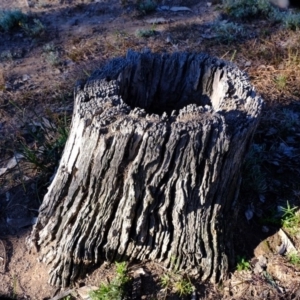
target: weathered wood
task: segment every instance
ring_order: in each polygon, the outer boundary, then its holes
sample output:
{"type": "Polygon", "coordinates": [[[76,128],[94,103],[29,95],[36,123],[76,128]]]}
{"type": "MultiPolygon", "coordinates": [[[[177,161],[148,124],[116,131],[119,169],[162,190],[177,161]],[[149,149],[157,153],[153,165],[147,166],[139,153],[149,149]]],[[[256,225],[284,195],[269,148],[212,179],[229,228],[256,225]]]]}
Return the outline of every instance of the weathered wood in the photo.
{"type": "Polygon", "coordinates": [[[230,64],[203,54],[182,53],[161,55],[148,53],[141,54],[129,51],[126,58],[115,59],[95,74],[83,85],[78,85],[75,90],[75,103],[70,134],[57,172],[40,209],[38,220],[31,234],[31,244],[40,249],[42,260],[51,265],[50,284],[68,286],[86,266],[98,264],[104,259],[113,260],[150,259],[170,264],[173,256],[180,267],[204,280],[209,279],[217,281],[225,277],[228,266],[228,255],[231,244],[232,203],[239,193],[241,163],[258,122],[263,102],[251,86],[246,75],[230,64]]]}

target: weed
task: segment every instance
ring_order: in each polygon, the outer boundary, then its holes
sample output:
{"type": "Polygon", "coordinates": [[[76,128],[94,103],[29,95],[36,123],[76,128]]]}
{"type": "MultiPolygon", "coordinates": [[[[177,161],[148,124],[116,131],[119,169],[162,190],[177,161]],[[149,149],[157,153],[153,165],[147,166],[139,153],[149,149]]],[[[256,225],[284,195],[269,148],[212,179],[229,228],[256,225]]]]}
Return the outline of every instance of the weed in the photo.
{"type": "Polygon", "coordinates": [[[298,126],[300,125],[300,121],[299,114],[296,112],[290,109],[282,109],[281,113],[282,117],[282,125],[287,133],[291,133],[289,132],[292,131],[294,126],[298,126]]]}
{"type": "Polygon", "coordinates": [[[17,298],[17,277],[15,274],[13,277],[13,292],[12,290],[13,294],[12,298],[15,299],[17,298]]]}
{"type": "Polygon", "coordinates": [[[296,266],[300,266],[300,257],[298,253],[296,252],[292,252],[287,255],[289,256],[287,256],[290,263],[296,266]]]}
{"type": "Polygon", "coordinates": [[[12,61],[13,57],[13,55],[11,51],[9,50],[7,50],[0,53],[0,60],[3,61],[12,61]]]}
{"type": "Polygon", "coordinates": [[[47,62],[48,63],[52,66],[56,66],[60,65],[61,61],[59,57],[59,53],[57,49],[56,49],[54,44],[52,43],[50,43],[43,46],[43,48],[44,54],[43,52],[42,57],[44,57],[47,62]]]}
{"type": "Polygon", "coordinates": [[[275,8],[271,5],[269,0],[225,0],[224,3],[225,10],[232,18],[237,19],[249,19],[256,16],[262,16],[267,18],[268,17],[273,13],[276,8],[275,8]]]}
{"type": "Polygon", "coordinates": [[[149,0],[144,0],[146,1],[141,1],[139,4],[139,10],[146,14],[152,12],[156,9],[157,5],[155,1],[149,0]]]}
{"type": "Polygon", "coordinates": [[[273,10],[273,11],[270,16],[270,19],[276,22],[283,24],[283,28],[284,27],[288,29],[295,30],[299,28],[300,24],[300,14],[298,13],[287,12],[283,12],[278,10],[273,10]]]}
{"type": "Polygon", "coordinates": [[[45,56],[45,58],[47,62],[48,63],[52,66],[59,66],[61,62],[61,60],[60,60],[58,51],[53,51],[55,52],[48,52],[45,56]]]}
{"type": "Polygon", "coordinates": [[[231,22],[228,22],[227,20],[223,20],[221,21],[217,21],[212,23],[211,26],[212,32],[214,32],[215,36],[215,38],[221,42],[229,43],[245,37],[247,36],[247,32],[243,26],[239,24],[231,22]]]}
{"type": "Polygon", "coordinates": [[[274,80],[275,83],[277,88],[280,90],[282,90],[286,87],[287,83],[287,77],[284,75],[279,74],[274,80]]]}
{"type": "Polygon", "coordinates": [[[0,11],[0,30],[7,32],[11,31],[15,28],[22,28],[26,34],[32,37],[38,37],[44,34],[45,32],[45,28],[44,26],[39,19],[36,19],[30,20],[30,18],[19,10],[14,10],[12,11],[0,11]]]}
{"type": "Polygon", "coordinates": [[[193,286],[190,281],[189,279],[181,278],[181,279],[175,282],[174,285],[174,289],[175,293],[179,294],[180,297],[185,296],[192,294],[193,290],[194,290],[193,286]]]}
{"type": "Polygon", "coordinates": [[[300,25],[300,14],[298,13],[294,14],[289,12],[290,13],[285,13],[283,19],[282,17],[282,22],[283,24],[286,28],[294,30],[299,29],[300,25]]]}
{"type": "Polygon", "coordinates": [[[283,214],[281,218],[281,223],[284,228],[293,230],[298,228],[298,227],[300,223],[300,215],[298,214],[297,213],[298,207],[291,207],[288,201],[287,200],[287,205],[285,209],[285,207],[281,207],[281,212],[282,210],[283,214]]]}
{"type": "Polygon", "coordinates": [[[111,299],[116,300],[123,299],[124,292],[124,288],[125,284],[129,281],[129,277],[127,275],[127,264],[124,262],[120,263],[116,263],[116,276],[112,281],[107,284],[102,283],[99,288],[99,289],[90,293],[91,299],[94,300],[109,300],[111,299]]]}
{"type": "Polygon", "coordinates": [[[4,71],[0,71],[0,91],[4,91],[5,89],[5,78],[3,72],[4,71]]]}
{"type": "Polygon", "coordinates": [[[250,263],[243,257],[239,256],[237,256],[237,265],[236,267],[237,271],[246,271],[251,269],[250,263]]]}
{"type": "Polygon", "coordinates": [[[268,212],[267,216],[265,216],[260,220],[261,224],[269,224],[277,226],[280,226],[281,224],[280,216],[279,216],[277,211],[274,209],[270,209],[268,212]]]}
{"type": "Polygon", "coordinates": [[[180,297],[189,295],[193,292],[194,288],[191,282],[188,277],[184,276],[179,273],[179,267],[178,263],[175,258],[171,258],[171,271],[170,271],[165,274],[163,274],[160,280],[160,283],[165,292],[166,295],[168,291],[171,291],[179,295],[180,297]]]}
{"type": "Polygon", "coordinates": [[[43,51],[46,52],[54,52],[56,49],[54,43],[50,42],[52,43],[48,43],[43,46],[43,51]]]}
{"type": "Polygon", "coordinates": [[[7,32],[15,28],[21,26],[19,25],[27,21],[27,16],[24,14],[19,10],[9,10],[5,11],[0,11],[0,30],[7,32]]]}
{"type": "Polygon", "coordinates": [[[295,30],[299,28],[300,24],[300,14],[296,13],[281,11],[277,8],[271,5],[270,0],[225,0],[225,11],[234,19],[250,19],[254,17],[262,17],[276,23],[281,23],[285,28],[295,30]]]}
{"type": "MultiPolygon", "coordinates": [[[[27,161],[31,163],[34,167],[47,173],[52,173],[55,166],[57,166],[60,157],[68,136],[68,121],[66,116],[56,118],[56,124],[46,118],[37,116],[38,121],[34,120],[29,122],[25,119],[26,114],[24,109],[21,108],[13,102],[11,102],[20,114],[20,121],[23,125],[26,131],[26,135],[30,138],[31,142],[29,143],[22,137],[19,138],[17,151],[21,153],[27,161]]],[[[56,117],[53,114],[52,118],[56,117]]]]}
{"type": "Polygon", "coordinates": [[[42,36],[45,32],[45,28],[41,21],[38,19],[33,19],[33,22],[31,23],[27,23],[29,22],[23,23],[21,21],[20,25],[24,31],[28,36],[34,37],[38,37],[42,36]]]}
{"type": "Polygon", "coordinates": [[[135,33],[136,36],[139,37],[144,37],[146,38],[156,35],[156,31],[152,29],[137,29],[135,33]]]}

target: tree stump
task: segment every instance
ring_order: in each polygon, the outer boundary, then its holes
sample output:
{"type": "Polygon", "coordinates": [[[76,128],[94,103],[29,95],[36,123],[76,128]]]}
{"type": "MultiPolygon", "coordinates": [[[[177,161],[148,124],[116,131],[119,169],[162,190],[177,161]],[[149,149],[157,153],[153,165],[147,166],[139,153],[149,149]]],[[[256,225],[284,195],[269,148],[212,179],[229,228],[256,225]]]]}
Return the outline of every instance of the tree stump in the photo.
{"type": "Polygon", "coordinates": [[[231,247],[232,205],[237,197],[239,189],[241,164],[259,120],[263,102],[248,82],[247,76],[232,64],[201,54],[186,53],[166,54],[138,53],[129,51],[126,57],[114,59],[96,73],[84,84],[75,87],[75,103],[70,133],[56,174],[42,203],[37,223],[34,227],[30,238],[31,244],[40,251],[42,260],[51,265],[50,284],[66,287],[87,267],[108,260],[154,260],[169,265],[174,257],[180,268],[204,280],[218,281],[226,276],[228,268],[228,255],[231,247]]]}

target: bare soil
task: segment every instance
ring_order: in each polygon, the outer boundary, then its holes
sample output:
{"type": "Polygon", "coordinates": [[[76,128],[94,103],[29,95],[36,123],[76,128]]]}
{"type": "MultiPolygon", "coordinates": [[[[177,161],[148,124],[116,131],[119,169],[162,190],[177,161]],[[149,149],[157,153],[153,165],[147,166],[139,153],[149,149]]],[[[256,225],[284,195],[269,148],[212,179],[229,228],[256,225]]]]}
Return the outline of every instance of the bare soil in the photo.
{"type": "MultiPolygon", "coordinates": [[[[39,20],[42,26],[37,34],[19,27],[7,33],[0,32],[0,253],[0,295],[20,299],[49,299],[62,291],[48,284],[47,266],[40,262],[37,254],[30,253],[26,246],[26,240],[59,159],[53,153],[49,156],[38,156],[41,166],[27,153],[45,153],[45,143],[57,140],[57,128],[69,126],[73,105],[72,90],[78,80],[84,80],[111,58],[124,55],[128,49],[142,50],[149,49],[154,52],[201,51],[232,61],[248,73],[251,81],[267,102],[261,124],[254,138],[255,145],[263,148],[257,155],[260,159],[260,169],[254,174],[246,174],[252,184],[262,172],[261,186],[255,188],[243,187],[234,213],[238,226],[234,232],[235,246],[233,257],[243,257],[252,264],[250,270],[239,272],[235,269],[238,259],[232,262],[232,272],[227,281],[217,286],[191,279],[199,299],[300,299],[300,266],[289,262],[287,256],[281,255],[278,249],[282,244],[282,239],[279,235],[280,224],[271,212],[288,203],[295,207],[300,206],[300,128],[300,40],[299,31],[290,31],[268,21],[257,19],[246,22],[245,27],[249,35],[237,40],[231,41],[217,38],[211,22],[225,18],[221,5],[202,0],[189,1],[182,5],[179,1],[163,1],[167,5],[180,6],[187,5],[191,10],[142,12],[131,2],[121,6],[121,1],[47,0],[1,0],[0,9],[20,9],[30,17],[31,27],[35,26],[34,19],[39,20]],[[150,37],[140,37],[136,32],[149,29],[152,33],[150,37]],[[262,256],[267,260],[261,270],[255,271],[262,256]],[[40,141],[40,133],[48,135],[40,141]]],[[[168,271],[156,263],[146,262],[138,266],[143,269],[141,293],[143,299],[184,299],[169,291],[166,295],[159,283],[161,276],[168,271]]],[[[97,286],[115,275],[114,267],[106,264],[97,267],[70,289],[74,298],[81,299],[76,292],[81,286],[97,286]]],[[[297,251],[300,247],[300,233],[297,227],[293,232],[284,230],[297,251]]],[[[132,263],[128,269],[133,270],[136,266],[132,263]]],[[[63,150],[57,147],[57,155],[63,150]]]]}

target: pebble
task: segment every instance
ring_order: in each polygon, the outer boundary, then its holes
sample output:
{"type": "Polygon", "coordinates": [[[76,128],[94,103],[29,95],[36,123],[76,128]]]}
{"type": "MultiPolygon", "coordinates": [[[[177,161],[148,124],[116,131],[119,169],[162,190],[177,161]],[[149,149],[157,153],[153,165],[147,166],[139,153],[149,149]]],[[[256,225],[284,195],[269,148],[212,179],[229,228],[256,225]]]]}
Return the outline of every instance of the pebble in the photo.
{"type": "Polygon", "coordinates": [[[267,233],[269,232],[269,228],[266,226],[262,226],[262,232],[267,233]]]}
{"type": "Polygon", "coordinates": [[[248,61],[245,63],[245,67],[250,67],[252,63],[250,62],[252,61],[248,61]]]}
{"type": "Polygon", "coordinates": [[[24,74],[22,77],[22,81],[24,82],[29,80],[30,78],[31,77],[27,74],[24,74]]]}

